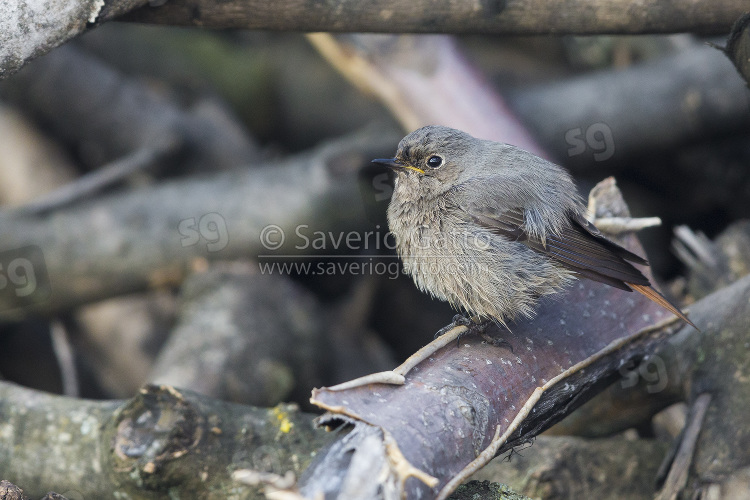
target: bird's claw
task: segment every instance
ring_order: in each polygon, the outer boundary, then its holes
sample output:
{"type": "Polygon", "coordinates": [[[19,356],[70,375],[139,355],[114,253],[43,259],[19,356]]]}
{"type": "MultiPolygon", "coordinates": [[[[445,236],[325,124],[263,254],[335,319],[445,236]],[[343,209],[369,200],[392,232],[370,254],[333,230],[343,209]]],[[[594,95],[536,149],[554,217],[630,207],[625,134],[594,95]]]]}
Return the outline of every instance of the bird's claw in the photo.
{"type": "Polygon", "coordinates": [[[511,344],[506,340],[498,336],[494,336],[484,331],[484,325],[482,325],[482,331],[479,332],[480,336],[488,343],[494,346],[509,349],[513,354],[513,348],[511,344]]]}
{"type": "Polygon", "coordinates": [[[460,333],[456,338],[457,346],[460,346],[461,339],[468,335],[477,334],[490,345],[507,348],[513,353],[512,345],[506,340],[500,337],[487,333],[486,330],[491,321],[482,321],[477,318],[473,318],[460,314],[456,314],[453,318],[450,324],[438,330],[434,337],[436,339],[457,327],[462,326],[466,327],[466,331],[460,333]]]}
{"type": "Polygon", "coordinates": [[[470,318],[464,315],[460,314],[456,314],[453,318],[451,323],[437,331],[434,336],[434,340],[456,327],[460,326],[464,326],[470,329],[474,323],[470,318]]]}

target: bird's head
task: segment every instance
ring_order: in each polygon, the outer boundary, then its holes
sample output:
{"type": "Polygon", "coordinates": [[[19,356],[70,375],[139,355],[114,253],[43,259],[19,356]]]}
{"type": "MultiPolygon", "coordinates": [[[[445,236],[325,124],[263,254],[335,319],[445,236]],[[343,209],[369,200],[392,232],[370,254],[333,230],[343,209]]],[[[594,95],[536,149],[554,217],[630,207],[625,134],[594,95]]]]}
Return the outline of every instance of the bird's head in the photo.
{"type": "Polygon", "coordinates": [[[475,154],[480,145],[478,140],[464,132],[447,127],[434,125],[421,128],[409,134],[400,141],[394,158],[373,160],[373,162],[387,166],[396,173],[396,192],[406,190],[415,195],[427,198],[437,196],[449,190],[459,183],[467,170],[471,168],[472,163],[471,154],[475,154]]]}

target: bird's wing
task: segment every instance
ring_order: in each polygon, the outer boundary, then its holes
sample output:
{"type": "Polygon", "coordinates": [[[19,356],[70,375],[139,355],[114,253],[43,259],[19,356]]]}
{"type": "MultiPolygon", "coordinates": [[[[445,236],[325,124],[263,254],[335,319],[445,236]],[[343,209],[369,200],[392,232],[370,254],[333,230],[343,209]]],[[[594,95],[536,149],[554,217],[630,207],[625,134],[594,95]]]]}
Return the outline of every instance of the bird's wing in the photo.
{"type": "Polygon", "coordinates": [[[544,241],[529,234],[525,229],[525,213],[523,209],[517,208],[500,212],[484,213],[478,212],[470,214],[475,222],[494,233],[525,245],[534,250],[548,256],[581,276],[625,290],[631,291],[629,284],[645,287],[651,286],[649,280],[636,268],[630,263],[647,264],[646,260],[605,238],[596,227],[579,214],[570,211],[568,222],[558,234],[548,233],[544,241]]]}

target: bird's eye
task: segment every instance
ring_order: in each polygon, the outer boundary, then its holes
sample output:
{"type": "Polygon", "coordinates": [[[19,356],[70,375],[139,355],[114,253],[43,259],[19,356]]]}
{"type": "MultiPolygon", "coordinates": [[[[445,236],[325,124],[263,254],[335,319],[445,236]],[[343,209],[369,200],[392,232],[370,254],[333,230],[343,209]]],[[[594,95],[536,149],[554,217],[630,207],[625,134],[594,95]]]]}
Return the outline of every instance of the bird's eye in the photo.
{"type": "Polygon", "coordinates": [[[443,158],[437,155],[433,155],[428,158],[426,162],[428,166],[432,168],[436,168],[440,167],[443,163],[443,158]]]}

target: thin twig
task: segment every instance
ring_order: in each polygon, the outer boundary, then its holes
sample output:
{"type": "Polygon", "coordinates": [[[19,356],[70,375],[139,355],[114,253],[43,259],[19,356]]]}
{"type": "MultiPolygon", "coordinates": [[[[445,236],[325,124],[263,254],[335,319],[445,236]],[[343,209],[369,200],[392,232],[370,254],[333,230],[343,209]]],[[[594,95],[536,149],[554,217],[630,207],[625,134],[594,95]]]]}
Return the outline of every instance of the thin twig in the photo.
{"type": "Polygon", "coordinates": [[[698,396],[691,409],[687,424],[678,450],[662,491],[657,495],[656,500],[676,500],[687,483],[689,469],[692,462],[694,452],[697,440],[700,433],[705,415],[712,399],[710,394],[705,393],[698,396]]]}
{"type": "Polygon", "coordinates": [[[70,344],[67,332],[64,326],[59,320],[51,321],[51,335],[52,347],[59,366],[63,389],[63,394],[70,397],[79,397],[79,385],[78,376],[75,364],[75,358],[73,350],[70,344]]]}
{"type": "Polygon", "coordinates": [[[94,171],[87,173],[74,181],[57,189],[41,198],[20,207],[17,210],[23,213],[38,215],[57,209],[98,192],[123,180],[136,172],[143,171],[155,167],[168,157],[177,153],[182,147],[181,141],[174,139],[169,139],[143,148],[109,163],[94,171]]]}

